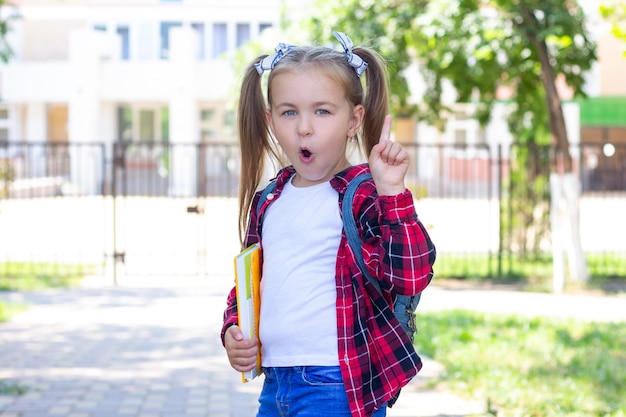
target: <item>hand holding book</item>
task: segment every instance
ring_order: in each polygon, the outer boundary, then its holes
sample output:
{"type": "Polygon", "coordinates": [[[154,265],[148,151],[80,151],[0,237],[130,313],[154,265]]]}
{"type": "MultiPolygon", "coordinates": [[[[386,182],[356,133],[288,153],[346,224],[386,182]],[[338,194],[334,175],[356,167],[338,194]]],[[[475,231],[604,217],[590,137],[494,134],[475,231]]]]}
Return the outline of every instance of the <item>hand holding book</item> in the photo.
{"type": "Polygon", "coordinates": [[[259,350],[258,339],[244,339],[243,334],[239,327],[236,325],[232,325],[225,331],[224,342],[230,364],[234,370],[241,372],[243,382],[246,382],[251,375],[247,377],[242,376],[257,366],[257,358],[259,350]]]}
{"type": "MultiPolygon", "coordinates": [[[[254,244],[247,248],[235,257],[235,283],[237,296],[238,318],[238,326],[241,333],[231,333],[234,345],[238,342],[238,338],[242,335],[245,341],[258,340],[259,332],[260,298],[260,278],[261,274],[260,255],[260,244],[254,244]]],[[[229,356],[232,365],[234,360],[240,361],[239,366],[242,371],[242,381],[247,382],[262,374],[260,347],[256,344],[256,355],[254,366],[249,370],[243,370],[247,368],[246,363],[253,359],[254,349],[250,350],[249,343],[240,343],[233,350],[234,357],[229,356]]]]}

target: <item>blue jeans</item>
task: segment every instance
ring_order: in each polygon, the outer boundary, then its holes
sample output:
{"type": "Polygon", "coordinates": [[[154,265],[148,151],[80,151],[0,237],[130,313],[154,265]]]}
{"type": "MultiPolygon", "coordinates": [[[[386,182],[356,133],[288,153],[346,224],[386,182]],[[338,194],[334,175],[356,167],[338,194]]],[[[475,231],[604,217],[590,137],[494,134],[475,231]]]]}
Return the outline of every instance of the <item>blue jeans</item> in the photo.
{"type": "MultiPolygon", "coordinates": [[[[302,367],[280,367],[264,368],[265,378],[259,400],[260,405],[257,417],[318,417],[322,416],[351,417],[348,401],[339,366],[334,367],[314,366],[306,366],[302,367]]],[[[375,412],[374,417],[386,417],[386,405],[375,412]]]]}

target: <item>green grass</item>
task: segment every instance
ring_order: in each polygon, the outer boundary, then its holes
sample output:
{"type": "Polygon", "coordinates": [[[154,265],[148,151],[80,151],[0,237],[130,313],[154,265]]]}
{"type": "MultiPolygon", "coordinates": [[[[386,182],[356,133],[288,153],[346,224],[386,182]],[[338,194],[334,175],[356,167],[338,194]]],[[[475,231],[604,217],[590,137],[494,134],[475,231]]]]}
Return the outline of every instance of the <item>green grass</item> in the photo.
{"type": "MultiPolygon", "coordinates": [[[[21,263],[11,262],[9,263],[0,263],[0,291],[29,291],[50,288],[66,288],[75,286],[82,280],[86,272],[96,268],[91,267],[38,263],[21,263]]],[[[0,301],[0,323],[7,321],[15,314],[27,308],[22,305],[0,301]]],[[[26,387],[0,380],[0,395],[22,395],[29,391],[26,387]]]]}
{"type": "Polygon", "coordinates": [[[416,337],[417,351],[443,364],[448,372],[439,380],[456,393],[485,401],[493,415],[534,417],[591,416],[623,417],[626,413],[626,327],[621,323],[586,323],[570,320],[486,314],[456,310],[435,313],[423,312],[418,314],[419,333],[416,337]]]}
{"type": "MultiPolygon", "coordinates": [[[[70,265],[63,265],[36,263],[13,263],[0,263],[0,291],[29,291],[50,288],[67,288],[75,286],[83,279],[84,274],[78,272],[77,267],[70,265]]],[[[24,309],[25,306],[0,301],[0,323],[8,320],[11,316],[24,309]]]]}
{"type": "Polygon", "coordinates": [[[25,309],[25,306],[19,304],[11,303],[7,303],[0,300],[0,323],[4,322],[11,318],[15,314],[25,309]]]}
{"type": "Polygon", "coordinates": [[[53,264],[41,263],[25,263],[9,262],[7,263],[0,263],[0,290],[27,291],[37,290],[49,288],[67,288],[75,286],[83,279],[85,275],[96,270],[94,266],[53,264]]]}
{"type": "MultiPolygon", "coordinates": [[[[492,282],[522,282],[534,286],[541,283],[546,284],[546,289],[551,288],[552,270],[552,258],[548,253],[532,258],[523,258],[513,255],[505,255],[499,259],[496,254],[454,254],[442,253],[438,255],[435,270],[437,276],[456,279],[469,280],[488,280],[492,282]]],[[[600,288],[605,282],[621,282],[626,286],[626,258],[619,254],[588,254],[586,258],[591,281],[590,286],[600,288]]]]}
{"type": "Polygon", "coordinates": [[[28,392],[28,388],[25,387],[17,384],[8,383],[1,381],[0,382],[0,395],[22,395],[28,392]]]}

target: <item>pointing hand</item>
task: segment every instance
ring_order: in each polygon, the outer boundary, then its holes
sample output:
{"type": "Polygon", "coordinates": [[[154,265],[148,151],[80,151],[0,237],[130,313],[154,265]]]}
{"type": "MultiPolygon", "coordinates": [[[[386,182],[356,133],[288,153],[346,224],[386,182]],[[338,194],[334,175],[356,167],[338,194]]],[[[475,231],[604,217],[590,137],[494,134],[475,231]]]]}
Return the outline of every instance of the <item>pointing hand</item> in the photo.
{"type": "Polygon", "coordinates": [[[409,158],[405,149],[398,143],[390,141],[391,123],[391,116],[387,115],[384,122],[379,143],[372,148],[369,158],[369,166],[379,195],[396,195],[405,191],[405,185],[404,181],[409,165],[409,158]]]}

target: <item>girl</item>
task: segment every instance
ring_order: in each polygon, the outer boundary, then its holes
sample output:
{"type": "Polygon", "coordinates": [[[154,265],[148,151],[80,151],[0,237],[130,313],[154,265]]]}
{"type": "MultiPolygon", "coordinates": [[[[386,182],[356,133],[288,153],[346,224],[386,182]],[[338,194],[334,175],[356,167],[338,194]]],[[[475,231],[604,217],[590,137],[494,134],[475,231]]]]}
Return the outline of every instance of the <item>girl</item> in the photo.
{"type": "Polygon", "coordinates": [[[387,404],[421,368],[421,360],[390,308],[396,294],[414,295],[422,292],[432,279],[435,248],[416,214],[413,198],[403,182],[409,166],[408,154],[399,144],[389,141],[390,125],[386,68],[378,53],[366,48],[353,48],[350,40],[344,33],[334,33],[343,46],[343,52],[324,47],[302,47],[280,44],[273,55],[259,57],[248,67],[243,82],[239,104],[238,123],[242,156],[239,224],[243,247],[260,241],[263,255],[261,290],[260,340],[245,340],[237,325],[235,289],[230,292],[221,336],[231,365],[237,372],[254,368],[257,352],[260,347],[265,377],[257,417],[282,416],[385,416],[387,404]],[[373,178],[360,186],[353,200],[353,211],[363,243],[362,252],[368,272],[379,280],[382,294],[363,276],[348,245],[339,212],[347,185],[359,174],[370,171],[373,178]],[[257,191],[268,154],[279,162],[283,154],[290,164],[277,173],[275,190],[262,202],[257,191]],[[368,164],[351,166],[347,156],[348,142],[358,141],[368,156],[368,164]],[[266,102],[263,96],[261,75],[270,69],[266,102]],[[361,74],[367,83],[364,90],[361,74]]]}

